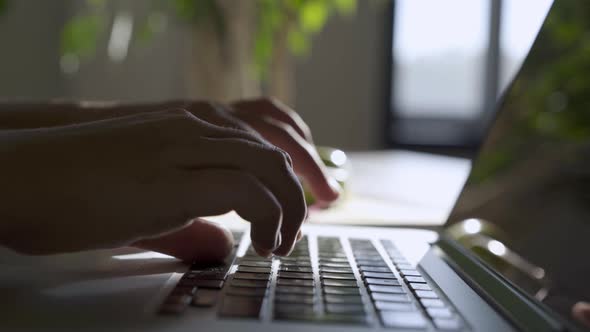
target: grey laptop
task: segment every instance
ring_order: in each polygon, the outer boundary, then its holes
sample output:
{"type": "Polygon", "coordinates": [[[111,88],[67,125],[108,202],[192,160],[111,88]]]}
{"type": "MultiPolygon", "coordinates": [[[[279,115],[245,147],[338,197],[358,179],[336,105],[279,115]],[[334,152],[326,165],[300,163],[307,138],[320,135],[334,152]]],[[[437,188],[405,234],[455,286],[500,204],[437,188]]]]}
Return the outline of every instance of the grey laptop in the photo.
{"type": "Polygon", "coordinates": [[[590,144],[590,5],[583,1],[563,0],[551,5],[550,1],[528,2],[532,6],[544,6],[530,41],[521,47],[528,56],[514,82],[506,92],[466,185],[445,227],[439,232],[391,227],[305,225],[303,239],[290,257],[259,258],[250,247],[247,227],[236,227],[235,235],[240,241],[226,263],[215,266],[186,265],[154,253],[129,249],[49,257],[37,264],[3,264],[0,273],[0,330],[195,331],[354,331],[383,330],[506,331],[519,330],[544,331],[585,330],[572,316],[572,308],[577,302],[590,301],[590,144]],[[540,32],[534,45],[530,47],[539,28],[540,32]]]}

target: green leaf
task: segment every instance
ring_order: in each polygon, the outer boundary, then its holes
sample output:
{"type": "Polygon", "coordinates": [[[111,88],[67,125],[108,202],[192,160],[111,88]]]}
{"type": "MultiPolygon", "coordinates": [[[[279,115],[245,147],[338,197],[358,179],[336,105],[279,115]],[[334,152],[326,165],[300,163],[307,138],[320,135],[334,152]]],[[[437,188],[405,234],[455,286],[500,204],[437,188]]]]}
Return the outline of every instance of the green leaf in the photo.
{"type": "Polygon", "coordinates": [[[106,4],[106,0],[86,0],[86,2],[89,7],[100,8],[105,8],[106,4]]]}
{"type": "Polygon", "coordinates": [[[174,0],[172,3],[173,8],[178,16],[183,19],[190,20],[194,19],[197,15],[198,9],[197,11],[197,6],[196,1],[190,0],[174,0]]]}
{"type": "Polygon", "coordinates": [[[135,37],[140,43],[144,44],[151,40],[154,36],[160,33],[165,30],[167,23],[167,18],[162,12],[156,11],[151,13],[140,23],[136,33],[135,32],[135,37]]]}
{"type": "Polygon", "coordinates": [[[288,42],[289,50],[294,54],[299,56],[308,54],[311,45],[309,36],[304,32],[300,30],[296,29],[292,29],[288,35],[288,42]]]}
{"type": "Polygon", "coordinates": [[[99,37],[104,24],[102,15],[81,15],[75,17],[66,23],[61,35],[61,48],[62,54],[74,54],[84,58],[92,55],[95,53],[99,37]]]}
{"type": "Polygon", "coordinates": [[[351,14],[355,12],[357,4],[357,0],[332,0],[337,11],[343,14],[351,14]]]}
{"type": "Polygon", "coordinates": [[[325,1],[316,0],[314,1],[309,1],[304,4],[301,9],[300,18],[300,25],[303,30],[309,32],[317,32],[321,30],[326,22],[329,14],[329,9],[325,1]]]}
{"type": "Polygon", "coordinates": [[[6,10],[8,6],[8,4],[7,0],[0,0],[0,15],[2,15],[6,10]]]}

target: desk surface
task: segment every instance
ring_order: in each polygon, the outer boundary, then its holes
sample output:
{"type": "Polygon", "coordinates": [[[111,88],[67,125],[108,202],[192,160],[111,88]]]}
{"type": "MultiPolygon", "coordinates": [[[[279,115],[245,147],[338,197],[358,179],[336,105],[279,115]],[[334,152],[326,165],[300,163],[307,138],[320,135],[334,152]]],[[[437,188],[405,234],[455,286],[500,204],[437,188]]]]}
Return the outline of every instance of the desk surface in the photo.
{"type": "Polygon", "coordinates": [[[314,211],[310,215],[310,222],[339,224],[426,226],[442,225],[446,220],[456,200],[469,173],[471,162],[467,159],[450,157],[399,150],[373,151],[348,153],[351,165],[351,174],[344,199],[338,205],[326,210],[314,211]]]}

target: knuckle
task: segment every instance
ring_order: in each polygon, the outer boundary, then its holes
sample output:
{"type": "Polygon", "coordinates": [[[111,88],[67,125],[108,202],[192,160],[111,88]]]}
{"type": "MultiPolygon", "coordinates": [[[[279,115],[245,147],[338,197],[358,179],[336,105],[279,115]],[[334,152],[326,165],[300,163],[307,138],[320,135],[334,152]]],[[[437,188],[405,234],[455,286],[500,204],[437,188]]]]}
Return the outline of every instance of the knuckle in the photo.
{"type": "Polygon", "coordinates": [[[192,115],[187,109],[176,107],[178,108],[173,108],[162,111],[170,115],[176,116],[182,118],[190,118],[193,116],[192,115]]]}
{"type": "Polygon", "coordinates": [[[272,161],[275,164],[277,164],[281,166],[281,167],[285,167],[290,164],[290,158],[288,154],[284,151],[274,146],[268,146],[262,150],[266,151],[265,152],[267,156],[268,160],[272,161]]]}

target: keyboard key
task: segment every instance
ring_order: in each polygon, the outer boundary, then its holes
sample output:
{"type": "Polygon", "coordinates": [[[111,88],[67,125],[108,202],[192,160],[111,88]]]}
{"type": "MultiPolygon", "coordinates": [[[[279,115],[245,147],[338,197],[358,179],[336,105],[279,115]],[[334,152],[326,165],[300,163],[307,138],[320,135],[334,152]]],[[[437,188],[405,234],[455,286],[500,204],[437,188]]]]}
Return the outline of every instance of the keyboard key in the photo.
{"type": "Polygon", "coordinates": [[[321,253],[323,252],[318,253],[318,256],[320,260],[324,259],[339,258],[347,258],[347,256],[344,252],[340,251],[339,252],[325,253],[321,253]]]}
{"type": "Polygon", "coordinates": [[[283,278],[298,279],[302,279],[313,280],[314,278],[313,274],[312,273],[294,272],[290,272],[280,271],[278,275],[279,277],[283,278]]]}
{"type": "Polygon", "coordinates": [[[389,267],[377,266],[365,265],[358,268],[363,272],[372,272],[387,273],[391,273],[391,269],[389,267]]]}
{"type": "Polygon", "coordinates": [[[190,279],[181,279],[178,284],[179,286],[184,287],[193,286],[199,288],[207,288],[220,289],[223,287],[224,281],[222,280],[210,280],[190,279]]]}
{"type": "Polygon", "coordinates": [[[427,322],[421,313],[417,312],[409,312],[387,311],[380,311],[380,316],[383,323],[386,327],[405,329],[425,329],[427,326],[427,322]]]}
{"type": "Polygon", "coordinates": [[[357,251],[353,252],[354,258],[354,259],[358,261],[359,260],[374,261],[379,262],[383,261],[383,260],[377,251],[378,250],[372,250],[370,251],[357,251]]]}
{"type": "Polygon", "coordinates": [[[363,272],[363,276],[366,278],[370,278],[389,279],[397,279],[395,275],[392,273],[387,273],[369,272],[363,272]]]}
{"type": "Polygon", "coordinates": [[[183,278],[190,279],[213,280],[225,280],[226,277],[229,270],[224,268],[223,272],[215,269],[212,269],[208,271],[191,271],[186,273],[183,277],[183,278]]]}
{"type": "Polygon", "coordinates": [[[404,294],[400,294],[378,293],[371,293],[371,297],[374,301],[393,302],[410,302],[410,300],[408,296],[404,294]]]}
{"type": "Polygon", "coordinates": [[[435,292],[426,290],[418,290],[416,291],[415,292],[416,296],[423,299],[437,299],[438,297],[438,296],[435,292]]]}
{"type": "Polygon", "coordinates": [[[357,282],[354,280],[344,280],[326,279],[322,279],[322,283],[324,286],[343,287],[358,287],[357,282]]]}
{"type": "Polygon", "coordinates": [[[389,302],[379,301],[375,301],[375,306],[377,310],[398,311],[415,311],[417,308],[410,303],[389,302]]]}
{"type": "Polygon", "coordinates": [[[254,318],[258,318],[263,301],[263,298],[257,297],[231,296],[225,296],[223,299],[222,305],[219,312],[220,315],[226,317],[254,318]]]}
{"type": "Polygon", "coordinates": [[[172,295],[167,297],[164,302],[160,308],[160,313],[169,314],[178,314],[182,313],[191,302],[192,300],[192,295],[182,294],[184,295],[172,295]]]}
{"type": "Polygon", "coordinates": [[[210,307],[215,306],[218,300],[220,291],[216,290],[206,289],[199,289],[195,295],[192,300],[192,305],[199,307],[210,307]]]}
{"type": "Polygon", "coordinates": [[[272,262],[250,261],[252,260],[243,260],[239,262],[240,267],[241,266],[258,267],[265,267],[269,268],[272,266],[272,262]]]}
{"type": "Polygon", "coordinates": [[[238,279],[232,279],[229,284],[233,286],[242,287],[262,288],[266,288],[268,285],[268,281],[264,280],[258,280],[238,279]]]}
{"type": "Polygon", "coordinates": [[[203,279],[207,277],[207,276],[211,279],[219,279],[223,280],[226,279],[228,273],[233,264],[236,259],[236,253],[237,247],[234,247],[231,252],[226,258],[223,263],[214,265],[208,264],[196,263],[192,264],[190,268],[191,272],[197,272],[201,275],[200,278],[203,279]]]}
{"type": "Polygon", "coordinates": [[[354,274],[336,273],[320,273],[321,277],[325,279],[347,280],[356,280],[356,276],[355,278],[354,274]]]}
{"type": "Polygon", "coordinates": [[[315,302],[316,298],[312,295],[308,295],[288,294],[281,293],[275,295],[275,302],[280,303],[285,303],[306,304],[313,305],[315,302]]]}
{"type": "Polygon", "coordinates": [[[246,254],[243,258],[243,259],[254,262],[271,263],[272,263],[272,258],[264,258],[257,255],[259,254],[255,253],[246,253],[246,254]]]}
{"type": "Polygon", "coordinates": [[[383,279],[369,278],[365,278],[365,282],[370,285],[375,285],[394,286],[400,286],[401,284],[395,279],[383,279]]]}
{"type": "Polygon", "coordinates": [[[324,294],[337,295],[360,295],[360,291],[358,287],[335,287],[325,286],[327,287],[323,287],[323,290],[324,294]]]}
{"type": "Polygon", "coordinates": [[[278,286],[279,285],[294,286],[303,286],[312,287],[314,284],[313,280],[292,279],[282,278],[279,277],[277,281],[278,286]]]}
{"type": "Polygon", "coordinates": [[[241,272],[237,272],[234,274],[234,278],[237,279],[257,280],[269,280],[270,278],[270,274],[268,273],[251,273],[241,272]]]}
{"type": "Polygon", "coordinates": [[[245,296],[264,297],[266,294],[266,288],[262,288],[240,287],[230,287],[227,291],[228,296],[229,295],[241,296],[245,296]]]}
{"type": "Polygon", "coordinates": [[[435,318],[434,320],[434,324],[438,329],[445,330],[458,330],[462,329],[463,325],[460,319],[456,318],[445,319],[443,318],[435,318]]]}
{"type": "Polygon", "coordinates": [[[290,260],[285,260],[281,259],[280,261],[280,265],[283,266],[294,266],[309,267],[311,264],[311,260],[308,258],[302,259],[304,258],[296,258],[298,259],[290,260]]]}
{"type": "Polygon", "coordinates": [[[238,265],[237,271],[241,272],[260,273],[269,273],[271,272],[271,268],[269,267],[256,267],[244,266],[240,265],[239,267],[238,265]]]}
{"type": "Polygon", "coordinates": [[[407,282],[416,283],[426,283],[426,281],[425,279],[421,277],[409,276],[405,276],[404,278],[407,282]]]}
{"type": "Polygon", "coordinates": [[[279,285],[276,289],[276,293],[298,294],[307,295],[313,295],[315,292],[315,288],[311,287],[290,286],[286,286],[279,285]]]}
{"type": "Polygon", "coordinates": [[[362,297],[359,295],[325,295],[324,300],[327,303],[339,303],[358,304],[362,304],[362,297]]]}
{"type": "Polygon", "coordinates": [[[312,268],[311,267],[293,266],[282,266],[282,264],[279,268],[280,271],[291,272],[305,272],[309,273],[313,272],[312,268]]]}
{"type": "Polygon", "coordinates": [[[306,267],[311,268],[311,263],[309,262],[282,262],[281,265],[283,267],[306,267]]]}
{"type": "Polygon", "coordinates": [[[400,286],[392,286],[372,285],[368,285],[368,288],[370,292],[390,293],[393,294],[404,294],[406,293],[404,289],[400,286]]]}
{"type": "Polygon", "coordinates": [[[444,302],[438,299],[429,299],[423,298],[425,299],[420,299],[420,302],[424,307],[429,308],[441,308],[446,306],[444,302]]]}
{"type": "Polygon", "coordinates": [[[320,269],[320,273],[346,273],[353,273],[352,269],[348,267],[347,268],[343,268],[325,267],[321,267],[320,269]]]}
{"type": "Polygon", "coordinates": [[[366,265],[369,266],[376,266],[387,267],[387,265],[383,260],[379,259],[380,260],[358,260],[356,261],[357,265],[362,266],[366,265]]]}
{"type": "Polygon", "coordinates": [[[328,267],[333,268],[346,268],[350,269],[351,267],[349,263],[319,263],[320,267],[324,268],[328,267]]]}
{"type": "Polygon", "coordinates": [[[446,308],[427,308],[426,310],[429,315],[433,318],[449,318],[453,317],[453,313],[450,309],[446,308]]]}
{"type": "Polygon", "coordinates": [[[404,276],[421,276],[421,275],[417,270],[407,269],[401,269],[400,272],[401,275],[404,276]]]}
{"type": "Polygon", "coordinates": [[[325,307],[326,312],[330,313],[339,314],[343,314],[356,313],[360,314],[365,312],[364,307],[362,304],[332,304],[328,303],[325,307]]]}
{"type": "Polygon", "coordinates": [[[427,284],[421,283],[409,283],[409,287],[414,290],[431,290],[431,289],[427,284]]]}
{"type": "Polygon", "coordinates": [[[332,258],[320,258],[319,261],[321,263],[349,263],[348,258],[342,257],[334,257],[332,258]]]}

